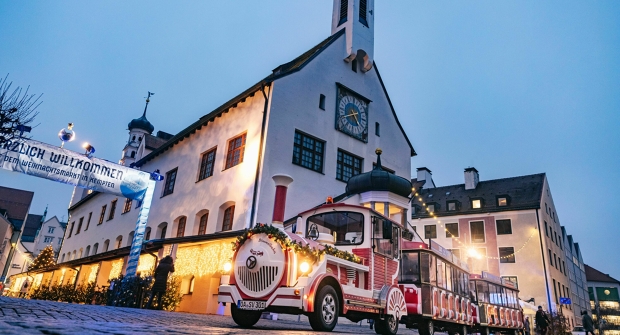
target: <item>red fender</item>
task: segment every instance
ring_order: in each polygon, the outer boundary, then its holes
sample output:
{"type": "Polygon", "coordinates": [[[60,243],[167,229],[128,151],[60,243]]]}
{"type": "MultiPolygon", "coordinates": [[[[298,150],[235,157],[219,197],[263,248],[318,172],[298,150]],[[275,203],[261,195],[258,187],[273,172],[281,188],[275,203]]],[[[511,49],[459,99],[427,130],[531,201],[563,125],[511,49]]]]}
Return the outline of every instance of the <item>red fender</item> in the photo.
{"type": "MultiPolygon", "coordinates": [[[[342,288],[339,282],[338,283],[338,278],[332,274],[326,273],[319,275],[312,283],[308,292],[307,297],[307,298],[304,303],[306,304],[306,310],[309,312],[314,312],[314,299],[318,285],[322,282],[324,278],[329,277],[330,277],[334,278],[340,287],[341,292],[342,292],[342,288]]],[[[342,299],[342,297],[338,298],[342,299]]]]}

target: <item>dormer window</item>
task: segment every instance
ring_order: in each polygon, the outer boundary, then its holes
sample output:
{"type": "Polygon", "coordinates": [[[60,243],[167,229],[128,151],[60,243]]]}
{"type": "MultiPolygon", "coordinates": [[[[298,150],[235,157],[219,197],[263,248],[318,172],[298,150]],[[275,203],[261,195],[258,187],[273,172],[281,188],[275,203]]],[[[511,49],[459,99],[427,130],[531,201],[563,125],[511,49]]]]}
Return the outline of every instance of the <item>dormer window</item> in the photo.
{"type": "Polygon", "coordinates": [[[510,198],[506,195],[499,195],[501,196],[497,196],[497,206],[500,207],[508,206],[510,201],[510,198]]]}
{"type": "Polygon", "coordinates": [[[447,204],[447,210],[450,211],[456,211],[458,209],[458,205],[457,201],[448,201],[447,204]]]}
{"type": "Polygon", "coordinates": [[[435,206],[434,204],[428,204],[427,207],[427,211],[432,214],[433,213],[436,211],[435,206]]]}
{"type": "Polygon", "coordinates": [[[142,139],[141,135],[138,139],[138,140],[140,143],[142,139]]]}
{"type": "Polygon", "coordinates": [[[416,215],[417,215],[420,210],[420,207],[419,206],[414,204],[414,205],[411,206],[411,213],[412,217],[416,215]]]}
{"type": "Polygon", "coordinates": [[[471,202],[471,208],[474,209],[478,209],[482,208],[483,203],[482,200],[483,199],[472,199],[471,202]]]}

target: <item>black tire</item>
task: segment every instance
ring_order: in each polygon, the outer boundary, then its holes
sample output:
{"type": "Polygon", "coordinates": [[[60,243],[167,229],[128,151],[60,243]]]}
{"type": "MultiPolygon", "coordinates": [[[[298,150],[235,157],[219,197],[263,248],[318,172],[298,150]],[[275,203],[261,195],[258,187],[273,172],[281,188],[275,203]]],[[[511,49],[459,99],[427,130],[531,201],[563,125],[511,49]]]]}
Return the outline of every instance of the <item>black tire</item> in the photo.
{"type": "Polygon", "coordinates": [[[235,304],[231,304],[231,314],[233,319],[236,324],[243,328],[250,328],[254,326],[259,320],[262,314],[262,311],[244,310],[238,308],[235,304]]]}
{"type": "Polygon", "coordinates": [[[480,334],[483,335],[490,335],[490,328],[488,327],[482,327],[480,334]]]}
{"type": "Polygon", "coordinates": [[[384,330],[385,323],[384,323],[379,319],[375,319],[374,326],[375,333],[381,335],[384,333],[385,329],[384,330]]]}
{"type": "Polygon", "coordinates": [[[434,325],[433,320],[428,319],[430,320],[424,320],[418,323],[418,331],[420,335],[434,335],[434,325]]]}
{"type": "Polygon", "coordinates": [[[323,331],[328,332],[332,331],[337,324],[339,315],[339,298],[334,288],[329,285],[324,285],[319,291],[315,297],[314,304],[314,312],[309,315],[309,321],[313,330],[318,331],[323,331]]]}
{"type": "Polygon", "coordinates": [[[377,334],[388,335],[396,335],[398,331],[399,326],[399,322],[393,316],[389,315],[390,316],[386,316],[383,320],[377,319],[375,323],[375,330],[377,334]]]}
{"type": "Polygon", "coordinates": [[[468,332],[467,327],[466,325],[462,325],[458,330],[457,334],[458,333],[460,335],[467,335],[468,332]]]}

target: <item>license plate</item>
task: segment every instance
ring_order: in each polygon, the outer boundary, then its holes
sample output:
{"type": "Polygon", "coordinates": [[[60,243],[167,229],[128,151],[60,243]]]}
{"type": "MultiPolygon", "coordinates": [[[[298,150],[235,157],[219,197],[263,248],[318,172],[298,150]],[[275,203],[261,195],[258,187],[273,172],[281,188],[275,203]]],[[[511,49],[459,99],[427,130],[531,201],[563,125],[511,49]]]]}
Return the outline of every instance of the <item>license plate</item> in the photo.
{"type": "Polygon", "coordinates": [[[251,301],[239,300],[237,304],[238,309],[249,310],[262,310],[266,308],[266,301],[251,301]]]}

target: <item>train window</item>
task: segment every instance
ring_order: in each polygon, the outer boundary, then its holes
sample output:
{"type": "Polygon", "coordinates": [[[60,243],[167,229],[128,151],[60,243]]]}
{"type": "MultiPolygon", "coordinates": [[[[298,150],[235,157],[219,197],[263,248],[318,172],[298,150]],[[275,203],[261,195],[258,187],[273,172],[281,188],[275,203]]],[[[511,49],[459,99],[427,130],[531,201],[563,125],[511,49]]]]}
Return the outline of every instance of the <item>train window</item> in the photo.
{"type": "Polygon", "coordinates": [[[501,305],[501,301],[499,295],[498,288],[496,285],[490,284],[489,285],[489,302],[493,304],[496,304],[501,305]]]}
{"type": "Polygon", "coordinates": [[[420,282],[420,272],[418,254],[417,252],[406,252],[408,253],[403,253],[401,261],[401,282],[420,282]]]}
{"type": "Polygon", "coordinates": [[[469,281],[469,297],[472,302],[476,302],[477,297],[476,290],[476,283],[475,281],[471,281],[470,283],[469,281]]]}
{"type": "Polygon", "coordinates": [[[445,265],[446,269],[445,273],[446,275],[445,281],[446,283],[446,289],[450,291],[453,291],[452,278],[452,267],[449,265],[447,264],[445,265]]]}
{"type": "Polygon", "coordinates": [[[437,286],[445,289],[446,288],[445,283],[445,264],[442,260],[438,259],[437,260],[437,286]]]}
{"type": "Polygon", "coordinates": [[[421,253],[420,255],[420,259],[421,281],[424,283],[430,283],[430,255],[427,253],[421,253]]]}
{"type": "Polygon", "coordinates": [[[375,252],[389,257],[396,258],[398,257],[399,253],[400,229],[396,225],[392,225],[390,221],[377,217],[373,217],[374,235],[374,240],[375,252]],[[392,233],[392,238],[384,238],[384,233],[387,229],[388,233],[390,228],[392,233]]]}
{"type": "Polygon", "coordinates": [[[430,283],[433,285],[437,285],[437,279],[436,264],[436,260],[435,256],[431,255],[430,254],[429,261],[430,259],[429,265],[430,279],[430,283]]]}
{"type": "Polygon", "coordinates": [[[362,213],[350,212],[330,212],[312,216],[308,219],[307,230],[307,236],[318,236],[318,233],[322,233],[329,234],[335,237],[335,245],[357,245],[363,243],[364,217],[362,213]]]}
{"type": "Polygon", "coordinates": [[[481,281],[475,281],[476,285],[477,295],[477,300],[479,303],[490,302],[489,291],[489,287],[488,283],[481,281]]]}

